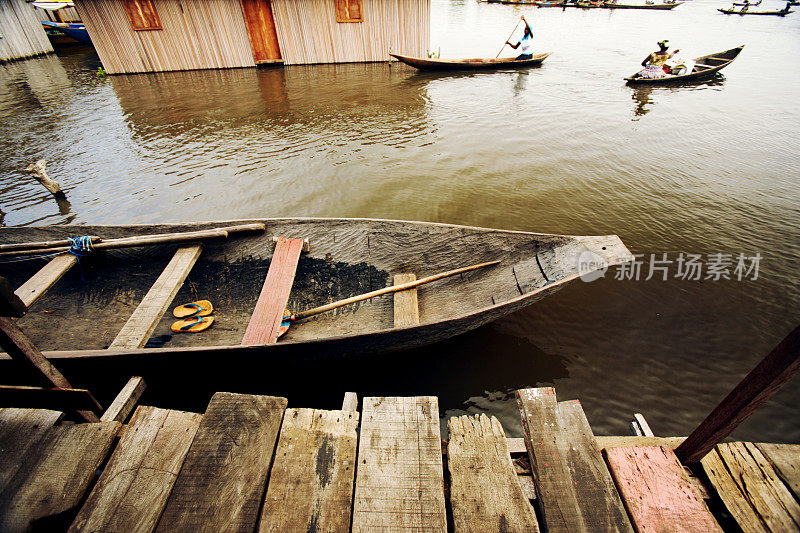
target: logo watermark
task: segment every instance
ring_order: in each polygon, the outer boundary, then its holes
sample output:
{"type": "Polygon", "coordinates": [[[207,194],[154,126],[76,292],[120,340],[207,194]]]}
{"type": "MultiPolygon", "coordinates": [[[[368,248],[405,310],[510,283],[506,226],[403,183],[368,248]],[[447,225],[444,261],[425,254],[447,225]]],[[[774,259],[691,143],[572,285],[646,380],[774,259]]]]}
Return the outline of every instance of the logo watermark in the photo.
{"type": "MultiPolygon", "coordinates": [[[[677,279],[689,281],[719,281],[723,280],[754,281],[758,280],[761,256],[758,252],[753,255],[724,253],[698,254],[680,252],[671,256],[667,253],[655,254],[634,254],[628,257],[627,261],[615,266],[614,280],[644,280],[659,279],[663,281],[670,279],[677,279]]],[[[609,269],[608,262],[601,256],[586,249],[578,255],[577,267],[581,280],[588,282],[604,277],[609,269]]]]}

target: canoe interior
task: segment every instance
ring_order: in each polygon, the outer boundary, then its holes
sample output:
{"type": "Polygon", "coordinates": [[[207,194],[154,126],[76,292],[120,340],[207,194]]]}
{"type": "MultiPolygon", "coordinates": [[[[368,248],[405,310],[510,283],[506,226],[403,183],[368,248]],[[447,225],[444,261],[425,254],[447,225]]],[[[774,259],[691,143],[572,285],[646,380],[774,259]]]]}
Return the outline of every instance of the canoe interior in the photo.
{"type": "Polygon", "coordinates": [[[675,76],[668,76],[664,78],[655,79],[639,78],[637,73],[625,79],[630,84],[645,84],[654,85],[672,83],[701,78],[711,76],[734,61],[742,51],[744,45],[724,51],[706,55],[695,58],[696,65],[691,72],[683,75],[675,76]]]}
{"type": "MultiPolygon", "coordinates": [[[[310,242],[310,252],[301,255],[288,307],[295,312],[391,285],[394,274],[415,273],[418,278],[485,261],[500,260],[502,264],[434,282],[418,288],[420,323],[433,324],[487,311],[484,317],[493,319],[532,303],[523,298],[577,276],[577,254],[589,249],[616,264],[629,253],[617,236],[575,237],[494,230],[435,224],[356,219],[270,219],[238,222],[265,222],[267,232],[232,236],[225,240],[210,241],[173,302],[177,305],[205,298],[214,304],[215,325],[200,334],[172,334],[169,327],[174,320],[169,311],[163,316],[147,346],[153,347],[232,346],[240,344],[268,270],[275,236],[306,237],[310,242]]],[[[107,348],[170,259],[177,245],[110,250],[81,260],[80,268],[73,268],[40,299],[18,323],[42,351],[100,349],[107,348]]],[[[386,295],[296,322],[280,342],[315,340],[347,335],[371,333],[393,329],[393,295],[386,295]]],[[[1,243],[55,240],[69,236],[96,235],[106,238],[205,229],[231,224],[227,222],[147,226],[58,226],[2,229],[1,243]]],[[[16,289],[46,262],[42,259],[20,263],[0,263],[0,272],[16,289]]]]}

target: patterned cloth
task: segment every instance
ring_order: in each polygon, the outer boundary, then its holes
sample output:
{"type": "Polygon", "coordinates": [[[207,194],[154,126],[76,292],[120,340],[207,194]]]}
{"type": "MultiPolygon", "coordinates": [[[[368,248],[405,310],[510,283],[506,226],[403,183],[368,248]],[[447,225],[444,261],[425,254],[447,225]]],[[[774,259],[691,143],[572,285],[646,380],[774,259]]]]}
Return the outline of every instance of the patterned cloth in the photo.
{"type": "Polygon", "coordinates": [[[651,79],[657,79],[664,78],[666,75],[662,65],[656,65],[648,64],[640,73],[640,78],[651,79]]]}

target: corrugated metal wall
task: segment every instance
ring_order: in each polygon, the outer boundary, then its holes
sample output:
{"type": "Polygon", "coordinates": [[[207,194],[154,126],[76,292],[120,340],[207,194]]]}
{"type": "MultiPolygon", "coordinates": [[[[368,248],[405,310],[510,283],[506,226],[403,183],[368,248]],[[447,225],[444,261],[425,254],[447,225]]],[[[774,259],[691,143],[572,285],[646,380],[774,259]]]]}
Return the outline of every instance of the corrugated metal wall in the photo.
{"type": "Polygon", "coordinates": [[[0,41],[0,61],[7,61],[53,52],[53,47],[46,35],[40,22],[36,17],[34,9],[23,0],[0,0],[0,41]]]}
{"type": "Polygon", "coordinates": [[[74,0],[77,10],[86,27],[106,71],[110,73],[125,73],[255,66],[239,0],[153,0],[162,25],[163,30],[133,31],[127,14],[121,0],[74,0]]]}
{"type": "MultiPolygon", "coordinates": [[[[133,31],[121,0],[74,0],[80,16],[86,26],[106,71],[110,73],[122,73],[255,66],[253,55],[245,24],[240,0],[154,0],[163,30],[133,31]]],[[[335,0],[271,0],[282,57],[287,64],[387,61],[389,50],[408,55],[425,56],[430,44],[430,0],[362,0],[363,23],[336,23],[335,0]]]]}
{"type": "Polygon", "coordinates": [[[335,0],[272,0],[273,11],[284,64],[383,61],[390,60],[389,49],[400,54],[426,57],[430,44],[430,0],[362,0],[363,23],[336,23],[335,0]]]}

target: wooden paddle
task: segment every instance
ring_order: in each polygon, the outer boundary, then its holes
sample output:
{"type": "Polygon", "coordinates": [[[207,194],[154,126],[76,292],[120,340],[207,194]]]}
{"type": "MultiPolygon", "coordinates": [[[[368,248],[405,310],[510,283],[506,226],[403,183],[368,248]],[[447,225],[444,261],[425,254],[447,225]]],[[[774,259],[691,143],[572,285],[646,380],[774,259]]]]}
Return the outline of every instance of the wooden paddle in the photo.
{"type": "Polygon", "coordinates": [[[519,24],[522,19],[520,19],[517,23],[512,31],[504,43],[497,55],[495,59],[497,59],[502,52],[506,45],[508,41],[513,35],[519,25],[519,24]]]}
{"type": "MultiPolygon", "coordinates": [[[[287,321],[287,317],[289,323],[329,311],[343,306],[372,298],[378,296],[410,289],[430,282],[462,273],[498,264],[501,261],[497,260],[459,268],[433,275],[413,281],[380,289],[334,302],[286,317],[284,317],[284,326],[287,321]]],[[[288,330],[288,326],[281,328],[280,336],[288,330]]]]}

